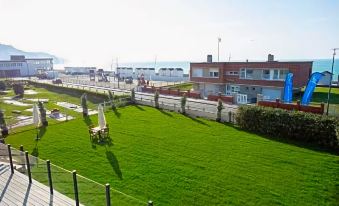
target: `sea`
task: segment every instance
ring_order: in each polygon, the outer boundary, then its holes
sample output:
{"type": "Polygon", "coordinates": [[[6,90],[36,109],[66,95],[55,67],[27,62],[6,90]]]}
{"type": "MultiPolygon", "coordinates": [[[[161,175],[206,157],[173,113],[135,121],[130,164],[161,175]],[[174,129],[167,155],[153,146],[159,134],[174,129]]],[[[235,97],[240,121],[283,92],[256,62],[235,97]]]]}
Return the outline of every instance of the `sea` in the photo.
{"type": "MultiPolygon", "coordinates": [[[[183,69],[185,74],[189,73],[190,62],[188,61],[163,61],[159,62],[142,62],[122,63],[118,65],[120,66],[137,68],[135,67],[143,67],[156,68],[156,72],[160,68],[181,68],[183,69]]],[[[304,60],[280,60],[283,61],[313,61],[312,73],[313,72],[319,72],[330,71],[331,73],[332,59],[318,59],[308,60],[302,59],[304,60]]],[[[339,74],[339,59],[336,59],[334,63],[334,79],[338,79],[337,78],[339,74]]]]}

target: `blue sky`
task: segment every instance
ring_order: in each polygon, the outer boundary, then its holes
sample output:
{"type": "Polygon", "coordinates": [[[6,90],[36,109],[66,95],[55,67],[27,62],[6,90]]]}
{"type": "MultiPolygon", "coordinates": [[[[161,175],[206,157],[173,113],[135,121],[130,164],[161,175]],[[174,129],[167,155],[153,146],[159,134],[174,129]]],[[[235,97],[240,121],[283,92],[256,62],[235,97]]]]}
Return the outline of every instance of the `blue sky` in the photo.
{"type": "Polygon", "coordinates": [[[73,0],[0,0],[0,42],[13,45],[20,49],[32,51],[46,51],[64,58],[72,65],[90,65],[107,67],[113,59],[119,58],[120,62],[153,61],[156,55],[159,61],[204,61],[207,54],[217,55],[217,38],[221,36],[222,40],[220,47],[220,60],[227,60],[230,54],[232,60],[265,60],[268,53],[275,54],[277,59],[299,59],[330,58],[332,53],[330,49],[334,47],[339,47],[339,0],[301,0],[295,1],[277,0],[273,1],[267,0],[196,0],[175,0],[167,1],[145,0],[141,1],[133,0],[118,1],[114,0],[77,1],[73,0]]]}

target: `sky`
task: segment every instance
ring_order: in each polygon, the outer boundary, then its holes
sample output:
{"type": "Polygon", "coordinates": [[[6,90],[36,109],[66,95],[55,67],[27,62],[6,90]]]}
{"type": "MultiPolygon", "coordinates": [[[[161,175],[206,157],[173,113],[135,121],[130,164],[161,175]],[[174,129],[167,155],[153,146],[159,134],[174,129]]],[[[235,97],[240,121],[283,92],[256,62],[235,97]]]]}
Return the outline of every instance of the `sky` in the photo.
{"type": "Polygon", "coordinates": [[[64,59],[68,65],[108,67],[113,62],[137,62],[164,61],[206,61],[206,55],[211,54],[217,60],[218,37],[221,37],[220,48],[220,61],[237,60],[266,60],[268,52],[274,54],[277,59],[308,59],[331,58],[332,53],[331,48],[339,47],[339,0],[333,0],[187,0],[90,0],[0,0],[0,43],[12,45],[19,49],[27,51],[39,51],[48,52],[64,59]]]}

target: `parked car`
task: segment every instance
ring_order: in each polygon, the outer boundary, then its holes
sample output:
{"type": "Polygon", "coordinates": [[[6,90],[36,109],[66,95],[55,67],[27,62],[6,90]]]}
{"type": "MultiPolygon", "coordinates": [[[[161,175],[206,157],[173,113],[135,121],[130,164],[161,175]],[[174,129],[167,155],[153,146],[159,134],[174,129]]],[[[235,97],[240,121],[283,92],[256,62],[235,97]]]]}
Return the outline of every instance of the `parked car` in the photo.
{"type": "Polygon", "coordinates": [[[51,83],[56,84],[62,84],[62,80],[58,78],[51,81],[53,82],[51,83]]]}
{"type": "Polygon", "coordinates": [[[131,77],[126,77],[125,79],[125,83],[128,84],[132,84],[133,82],[133,78],[131,77]]]}

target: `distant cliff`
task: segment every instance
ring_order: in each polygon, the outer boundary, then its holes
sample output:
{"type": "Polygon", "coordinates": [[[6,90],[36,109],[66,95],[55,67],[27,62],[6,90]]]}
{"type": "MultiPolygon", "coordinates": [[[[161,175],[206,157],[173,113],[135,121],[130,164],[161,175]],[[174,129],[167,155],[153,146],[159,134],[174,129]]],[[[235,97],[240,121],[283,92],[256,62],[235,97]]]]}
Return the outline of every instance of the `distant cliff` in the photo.
{"type": "Polygon", "coordinates": [[[57,57],[53,55],[43,52],[28,52],[17,49],[14,47],[10,45],[0,44],[0,60],[8,60],[10,59],[10,55],[25,55],[26,58],[53,58],[53,63],[55,64],[59,64],[63,63],[63,59],[57,57]]]}

